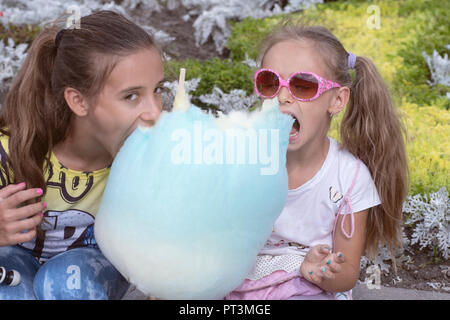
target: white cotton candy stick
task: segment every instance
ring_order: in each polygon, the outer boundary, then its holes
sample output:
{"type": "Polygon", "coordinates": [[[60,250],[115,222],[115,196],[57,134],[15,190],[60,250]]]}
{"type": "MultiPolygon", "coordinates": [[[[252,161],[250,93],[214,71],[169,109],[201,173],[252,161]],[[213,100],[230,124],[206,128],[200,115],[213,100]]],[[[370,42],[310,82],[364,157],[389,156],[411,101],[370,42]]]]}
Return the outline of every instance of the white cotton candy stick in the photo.
{"type": "Polygon", "coordinates": [[[180,75],[178,85],[174,102],[174,110],[179,110],[183,111],[189,108],[189,101],[185,91],[185,77],[186,69],[181,67],[180,71],[180,75]]]}

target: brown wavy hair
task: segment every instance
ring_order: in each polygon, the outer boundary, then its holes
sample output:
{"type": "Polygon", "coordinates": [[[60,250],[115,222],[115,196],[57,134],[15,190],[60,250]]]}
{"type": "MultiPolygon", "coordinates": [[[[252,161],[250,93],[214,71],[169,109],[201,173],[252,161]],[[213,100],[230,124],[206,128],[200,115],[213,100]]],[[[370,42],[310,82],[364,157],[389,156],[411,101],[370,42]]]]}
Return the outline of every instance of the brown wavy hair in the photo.
{"type": "Polygon", "coordinates": [[[79,28],[64,29],[55,40],[60,29],[61,18],[43,29],[41,33],[35,38],[28,51],[27,56],[8,93],[0,114],[0,131],[9,136],[9,152],[8,165],[14,176],[6,178],[9,183],[26,182],[28,188],[39,187],[46,191],[46,183],[43,173],[49,162],[50,151],[60,142],[64,140],[70,129],[72,113],[64,98],[64,90],[68,87],[76,89],[89,101],[95,103],[95,99],[101,91],[107,78],[120,58],[146,48],[159,48],[151,36],[141,28],[121,15],[110,11],[100,11],[81,18],[79,28]]]}
{"type": "Polygon", "coordinates": [[[402,205],[407,194],[409,177],[405,144],[406,133],[397,110],[394,106],[387,87],[371,59],[367,57],[357,56],[355,66],[356,75],[353,81],[348,65],[348,53],[338,39],[326,28],[322,26],[313,26],[300,23],[292,24],[288,21],[283,23],[266,38],[262,45],[260,61],[271,47],[280,42],[290,40],[309,40],[317,44],[318,51],[326,65],[328,73],[332,80],[350,89],[350,97],[340,127],[341,146],[363,161],[369,169],[381,200],[381,205],[370,208],[368,217],[365,248],[368,256],[375,257],[379,244],[387,244],[392,252],[394,247],[402,247],[402,205]]]}

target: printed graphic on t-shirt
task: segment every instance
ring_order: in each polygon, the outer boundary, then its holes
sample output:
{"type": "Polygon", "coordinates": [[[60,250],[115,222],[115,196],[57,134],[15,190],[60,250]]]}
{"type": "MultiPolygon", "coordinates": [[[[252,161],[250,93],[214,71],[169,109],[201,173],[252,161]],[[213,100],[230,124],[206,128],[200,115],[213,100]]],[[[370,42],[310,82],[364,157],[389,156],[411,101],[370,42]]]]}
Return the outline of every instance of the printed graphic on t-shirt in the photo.
{"type": "Polygon", "coordinates": [[[330,200],[334,202],[335,203],[342,199],[343,197],[342,193],[341,193],[338,191],[332,186],[330,186],[329,190],[329,194],[330,200]]]}
{"type": "Polygon", "coordinates": [[[62,212],[50,211],[46,211],[44,215],[44,222],[41,223],[38,236],[29,242],[21,244],[24,247],[33,251],[33,255],[43,260],[47,259],[55,254],[79,247],[90,246],[95,246],[96,244],[93,233],[94,217],[88,213],[72,209],[62,212]]]}

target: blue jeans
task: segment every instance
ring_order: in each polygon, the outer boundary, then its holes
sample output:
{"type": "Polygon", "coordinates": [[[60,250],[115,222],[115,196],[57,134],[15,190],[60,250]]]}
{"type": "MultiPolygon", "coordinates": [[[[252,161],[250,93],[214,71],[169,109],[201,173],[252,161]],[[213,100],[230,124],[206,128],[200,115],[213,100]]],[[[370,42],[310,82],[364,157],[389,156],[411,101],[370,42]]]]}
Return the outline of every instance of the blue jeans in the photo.
{"type": "Polygon", "coordinates": [[[0,283],[0,300],[109,300],[116,300],[121,299],[129,288],[129,284],[126,280],[103,255],[98,248],[78,248],[69,250],[53,257],[41,265],[33,256],[29,250],[16,246],[0,247],[0,265],[8,270],[15,269],[21,274],[21,283],[14,288],[0,283]]]}

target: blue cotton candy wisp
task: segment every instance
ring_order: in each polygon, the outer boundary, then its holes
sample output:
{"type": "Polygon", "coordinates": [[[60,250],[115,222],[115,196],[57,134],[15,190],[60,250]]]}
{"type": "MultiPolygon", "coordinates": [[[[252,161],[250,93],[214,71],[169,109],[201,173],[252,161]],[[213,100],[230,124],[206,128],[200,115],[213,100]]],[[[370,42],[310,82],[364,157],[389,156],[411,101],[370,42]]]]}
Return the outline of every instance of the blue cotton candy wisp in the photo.
{"type": "Polygon", "coordinates": [[[127,139],[114,160],[95,223],[95,238],[102,252],[123,276],[145,294],[162,299],[221,299],[228,293],[240,285],[254,265],[257,255],[272,231],[273,224],[281,212],[287,196],[288,182],[286,167],[286,154],[293,117],[280,112],[276,101],[268,101],[260,110],[252,112],[236,111],[216,118],[194,106],[180,110],[162,113],[157,123],[151,128],[138,127],[127,139]]]}

